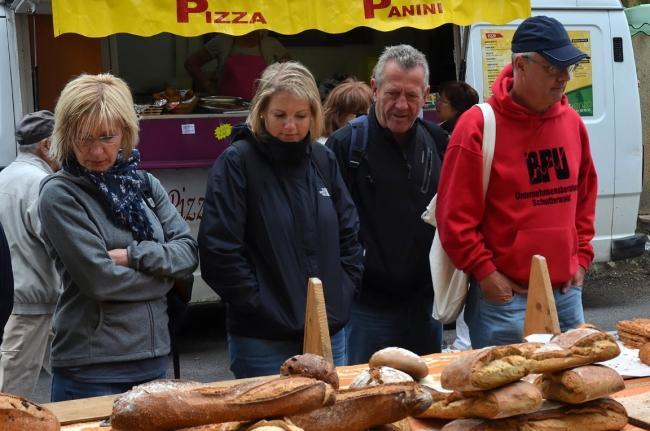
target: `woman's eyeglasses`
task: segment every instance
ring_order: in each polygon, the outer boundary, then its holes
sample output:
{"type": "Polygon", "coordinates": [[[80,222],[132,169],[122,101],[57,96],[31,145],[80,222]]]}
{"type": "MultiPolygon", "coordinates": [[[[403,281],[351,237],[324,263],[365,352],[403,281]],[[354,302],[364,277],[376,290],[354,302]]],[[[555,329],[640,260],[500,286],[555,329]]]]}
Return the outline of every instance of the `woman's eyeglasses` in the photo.
{"type": "Polygon", "coordinates": [[[118,143],[121,137],[118,133],[114,135],[107,135],[96,137],[88,137],[90,136],[84,138],[79,141],[79,147],[83,149],[88,149],[94,146],[95,142],[102,146],[106,147],[114,145],[118,143]]]}

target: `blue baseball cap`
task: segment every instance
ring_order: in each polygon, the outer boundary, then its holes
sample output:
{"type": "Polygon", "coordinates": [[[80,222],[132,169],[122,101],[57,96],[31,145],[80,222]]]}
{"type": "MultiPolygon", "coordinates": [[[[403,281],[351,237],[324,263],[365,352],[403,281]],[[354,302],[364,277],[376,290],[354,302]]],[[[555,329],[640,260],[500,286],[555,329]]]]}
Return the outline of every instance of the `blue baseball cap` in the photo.
{"type": "Polygon", "coordinates": [[[513,37],[511,49],[513,53],[537,52],[552,64],[559,67],[566,67],[575,64],[589,56],[575,47],[572,43],[563,25],[557,20],[551,17],[545,16],[535,16],[527,19],[520,24],[513,37]]]}

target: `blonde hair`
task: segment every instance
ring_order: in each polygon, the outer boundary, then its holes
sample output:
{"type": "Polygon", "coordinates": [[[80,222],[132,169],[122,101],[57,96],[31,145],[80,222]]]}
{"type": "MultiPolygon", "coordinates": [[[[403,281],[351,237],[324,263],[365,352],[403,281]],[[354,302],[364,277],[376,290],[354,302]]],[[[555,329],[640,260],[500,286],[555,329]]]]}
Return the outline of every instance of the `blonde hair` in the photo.
{"type": "Polygon", "coordinates": [[[96,75],[82,74],[69,82],[62,91],[57,102],[55,110],[55,123],[49,153],[52,159],[61,163],[74,156],[74,145],[99,128],[109,131],[117,126],[123,134],[121,147],[127,158],[137,145],[139,137],[139,125],[137,115],[134,108],[132,95],[126,83],[121,79],[109,74],[100,74],[96,75]]]}
{"type": "Polygon", "coordinates": [[[366,113],[371,105],[373,100],[373,94],[371,88],[364,82],[353,80],[347,80],[334,88],[330,93],[324,103],[324,122],[325,124],[324,135],[329,136],[341,126],[339,123],[341,116],[348,114],[355,114],[366,113]]]}
{"type": "Polygon", "coordinates": [[[271,98],[279,92],[285,91],[305,100],[309,103],[311,114],[310,128],[311,138],[315,139],[320,135],[323,125],[323,118],[319,92],[314,78],[310,71],[301,63],[294,61],[275,63],[267,67],[258,81],[256,92],[251,104],[251,108],[247,119],[247,123],[255,136],[260,139],[266,132],[262,116],[266,111],[271,98]]]}

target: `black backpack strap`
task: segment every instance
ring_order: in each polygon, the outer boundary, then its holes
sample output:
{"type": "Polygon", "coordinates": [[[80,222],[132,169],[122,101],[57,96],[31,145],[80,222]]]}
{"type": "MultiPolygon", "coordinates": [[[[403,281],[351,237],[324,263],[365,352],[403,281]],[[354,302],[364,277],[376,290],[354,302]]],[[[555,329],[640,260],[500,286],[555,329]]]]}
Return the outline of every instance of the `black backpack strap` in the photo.
{"type": "Polygon", "coordinates": [[[368,143],[368,115],[363,115],[354,119],[348,123],[352,126],[351,135],[351,140],[348,153],[348,167],[356,170],[365,156],[368,143]]]}
{"type": "Polygon", "coordinates": [[[421,124],[423,124],[426,130],[431,136],[435,144],[436,150],[441,161],[443,160],[449,140],[449,136],[446,131],[436,124],[425,120],[421,120],[421,124]]]}
{"type": "Polygon", "coordinates": [[[153,194],[152,190],[151,179],[149,175],[146,171],[142,170],[137,170],[136,172],[139,177],[142,180],[143,184],[140,190],[142,196],[145,202],[150,209],[155,213],[156,207],[155,201],[153,198],[153,194]]]}

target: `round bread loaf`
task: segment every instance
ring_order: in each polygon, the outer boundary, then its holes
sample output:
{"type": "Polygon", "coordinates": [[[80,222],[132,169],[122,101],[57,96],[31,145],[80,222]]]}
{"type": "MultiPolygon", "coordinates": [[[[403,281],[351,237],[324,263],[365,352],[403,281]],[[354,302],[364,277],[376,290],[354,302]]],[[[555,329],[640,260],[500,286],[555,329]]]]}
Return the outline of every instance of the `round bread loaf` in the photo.
{"type": "Polygon", "coordinates": [[[650,365],[650,342],[642,345],[639,349],[639,358],[641,362],[647,365],[650,365]]]}
{"type": "Polygon", "coordinates": [[[334,389],[339,390],[339,378],[334,365],[321,356],[315,354],[308,353],[294,356],[286,360],[282,365],[280,369],[280,374],[286,376],[297,376],[308,377],[320,380],[331,385],[334,389]]]}
{"type": "Polygon", "coordinates": [[[428,369],[424,360],[419,356],[409,350],[397,347],[387,347],[376,352],[370,357],[369,364],[370,368],[384,366],[391,367],[409,374],[413,379],[418,380],[428,375],[428,369]]]}
{"type": "Polygon", "coordinates": [[[413,382],[413,378],[404,372],[390,367],[375,367],[363,371],[358,375],[355,378],[349,386],[351,388],[356,388],[376,386],[389,383],[413,382]]]}
{"type": "Polygon", "coordinates": [[[5,431],[22,431],[26,430],[35,431],[60,431],[60,423],[54,414],[48,410],[22,397],[0,393],[0,430],[5,431]]]}

